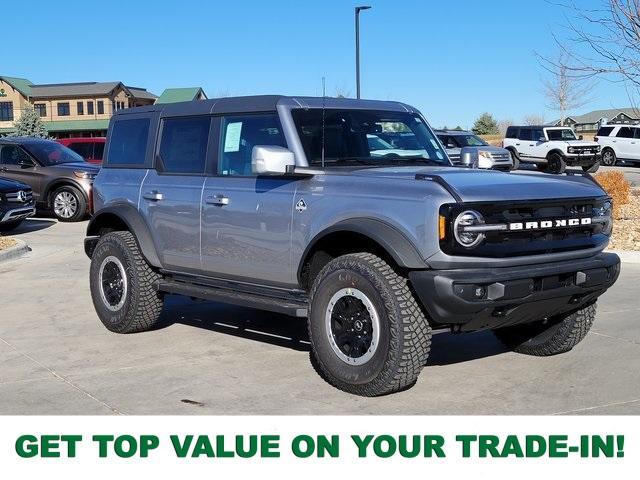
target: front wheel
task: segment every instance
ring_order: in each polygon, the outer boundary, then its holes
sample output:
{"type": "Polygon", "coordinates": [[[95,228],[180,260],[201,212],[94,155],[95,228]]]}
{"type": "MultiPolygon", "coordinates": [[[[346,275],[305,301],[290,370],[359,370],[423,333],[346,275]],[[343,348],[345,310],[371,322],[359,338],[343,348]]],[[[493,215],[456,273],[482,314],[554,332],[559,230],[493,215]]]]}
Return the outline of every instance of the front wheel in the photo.
{"type": "Polygon", "coordinates": [[[100,319],[108,330],[118,333],[130,333],[148,330],[159,324],[159,320],[164,301],[163,295],[155,289],[155,284],[160,277],[145,260],[132,233],[125,231],[117,231],[106,234],[100,238],[92,254],[90,270],[90,290],[94,306],[100,319]]]}
{"type": "Polygon", "coordinates": [[[585,338],[593,323],[596,312],[596,305],[592,304],[577,311],[546,320],[521,325],[517,325],[494,330],[496,337],[507,347],[518,353],[539,356],[548,356],[566,352],[570,350],[585,338]]]}
{"type": "Polygon", "coordinates": [[[562,155],[556,153],[552,153],[548,159],[548,172],[556,174],[561,174],[565,172],[566,168],[566,163],[562,155]]]}
{"type": "Polygon", "coordinates": [[[83,194],[77,188],[70,186],[64,186],[59,188],[52,194],[51,201],[53,212],[59,221],[68,222],[73,222],[82,220],[85,216],[87,212],[87,202],[83,194]]]}
{"type": "Polygon", "coordinates": [[[338,257],[327,264],[315,279],[310,296],[309,333],[314,364],[320,375],[331,384],[344,391],[363,396],[378,396],[407,388],[414,384],[428,357],[431,340],[431,329],[425,315],[416,301],[409,287],[407,279],[394,271],[392,267],[379,257],[369,253],[356,253],[338,257]]]}

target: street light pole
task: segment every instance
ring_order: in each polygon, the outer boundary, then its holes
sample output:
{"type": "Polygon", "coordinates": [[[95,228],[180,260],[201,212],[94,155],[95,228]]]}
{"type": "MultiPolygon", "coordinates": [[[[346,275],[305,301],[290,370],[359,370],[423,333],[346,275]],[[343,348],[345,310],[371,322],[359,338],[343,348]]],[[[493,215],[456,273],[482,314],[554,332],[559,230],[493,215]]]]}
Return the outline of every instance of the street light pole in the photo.
{"type": "Polygon", "coordinates": [[[372,8],[369,6],[356,6],[355,9],[355,37],[356,59],[356,94],[358,99],[360,99],[360,71],[359,34],[359,16],[361,10],[366,10],[372,8]]]}

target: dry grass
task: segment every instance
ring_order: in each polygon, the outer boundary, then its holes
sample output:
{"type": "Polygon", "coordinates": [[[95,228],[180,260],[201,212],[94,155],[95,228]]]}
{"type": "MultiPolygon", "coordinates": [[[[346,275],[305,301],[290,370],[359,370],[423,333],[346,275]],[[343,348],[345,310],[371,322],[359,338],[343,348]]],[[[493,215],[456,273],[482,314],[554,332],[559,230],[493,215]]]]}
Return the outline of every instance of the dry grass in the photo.
{"type": "Polygon", "coordinates": [[[622,206],[628,204],[630,200],[631,185],[625,178],[623,172],[617,171],[606,171],[593,176],[600,185],[609,195],[613,200],[613,212],[614,218],[618,219],[621,218],[622,206]]]}
{"type": "Polygon", "coordinates": [[[504,136],[499,134],[495,135],[481,135],[480,137],[485,140],[485,141],[491,145],[501,147],[504,136]]]}
{"type": "Polygon", "coordinates": [[[14,239],[13,239],[9,237],[2,236],[0,233],[0,250],[2,250],[12,246],[16,243],[14,239]]]}

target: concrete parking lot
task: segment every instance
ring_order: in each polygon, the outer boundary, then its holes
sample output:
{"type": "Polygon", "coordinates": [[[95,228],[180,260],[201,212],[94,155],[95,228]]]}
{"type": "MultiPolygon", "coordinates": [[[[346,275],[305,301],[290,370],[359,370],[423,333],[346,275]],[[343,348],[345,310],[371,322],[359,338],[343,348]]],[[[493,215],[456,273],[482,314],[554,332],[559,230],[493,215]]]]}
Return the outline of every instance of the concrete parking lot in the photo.
{"type": "Polygon", "coordinates": [[[411,390],[380,398],[361,398],[343,393],[327,385],[311,367],[304,321],[263,312],[176,297],[171,298],[164,314],[169,325],[165,328],[143,334],[117,335],[106,331],[94,313],[88,287],[88,260],[83,253],[82,240],[86,223],[62,224],[46,219],[29,220],[14,236],[27,241],[34,250],[24,257],[0,264],[0,414],[467,414],[551,414],[556,413],[611,414],[640,414],[640,296],[636,295],[640,277],[640,265],[624,264],[619,282],[601,300],[597,320],[589,336],[569,354],[546,358],[528,357],[505,351],[490,332],[463,335],[435,334],[431,357],[417,384],[411,390]]]}

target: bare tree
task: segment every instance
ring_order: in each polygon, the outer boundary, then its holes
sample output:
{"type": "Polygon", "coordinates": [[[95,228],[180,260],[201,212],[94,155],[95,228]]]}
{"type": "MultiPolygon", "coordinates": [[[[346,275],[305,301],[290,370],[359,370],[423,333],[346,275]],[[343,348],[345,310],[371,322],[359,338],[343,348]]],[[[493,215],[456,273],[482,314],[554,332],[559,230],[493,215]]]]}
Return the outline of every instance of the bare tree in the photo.
{"type": "Polygon", "coordinates": [[[542,125],[545,123],[545,119],[543,115],[539,114],[532,113],[527,115],[523,118],[523,123],[530,126],[537,125],[542,125]]]}
{"type": "Polygon", "coordinates": [[[512,125],[514,125],[514,121],[511,119],[504,119],[498,121],[498,131],[500,135],[504,136],[506,133],[507,128],[512,125]]]}
{"type": "Polygon", "coordinates": [[[592,83],[584,84],[584,80],[571,75],[571,71],[568,65],[568,57],[565,53],[561,53],[553,63],[554,69],[548,68],[549,73],[548,77],[542,80],[543,86],[543,92],[547,100],[547,107],[552,110],[558,111],[560,116],[560,124],[564,125],[565,118],[568,111],[574,109],[581,107],[590,102],[589,93],[593,87],[592,83]]]}
{"type": "MultiPolygon", "coordinates": [[[[555,38],[565,60],[565,67],[567,75],[573,78],[586,78],[601,77],[613,82],[621,82],[625,84],[630,100],[636,111],[640,94],[640,0],[600,0],[600,6],[587,8],[582,4],[577,4],[572,0],[560,1],[566,12],[568,36],[565,40],[555,38]]],[[[546,66],[559,67],[557,62],[545,59],[546,66]]]]}

